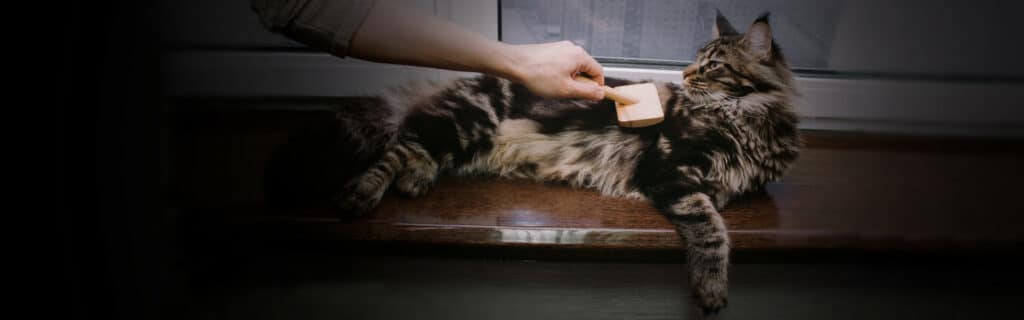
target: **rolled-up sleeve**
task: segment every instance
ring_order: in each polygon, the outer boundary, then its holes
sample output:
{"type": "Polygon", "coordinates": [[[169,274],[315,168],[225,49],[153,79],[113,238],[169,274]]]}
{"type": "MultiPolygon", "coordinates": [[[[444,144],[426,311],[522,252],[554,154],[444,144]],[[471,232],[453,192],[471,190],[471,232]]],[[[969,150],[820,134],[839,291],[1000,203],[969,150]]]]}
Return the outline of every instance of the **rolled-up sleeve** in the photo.
{"type": "Polygon", "coordinates": [[[347,56],[354,33],[366,18],[375,1],[371,0],[250,0],[251,7],[258,15],[263,25],[271,31],[280,33],[290,38],[308,45],[341,57],[347,56]]]}

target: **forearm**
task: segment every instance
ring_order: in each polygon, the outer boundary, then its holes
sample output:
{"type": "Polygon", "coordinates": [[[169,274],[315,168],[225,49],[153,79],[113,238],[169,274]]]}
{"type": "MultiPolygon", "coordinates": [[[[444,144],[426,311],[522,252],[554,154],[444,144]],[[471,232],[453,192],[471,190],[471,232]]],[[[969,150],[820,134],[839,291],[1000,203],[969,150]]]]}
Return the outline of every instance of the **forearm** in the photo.
{"type": "Polygon", "coordinates": [[[521,59],[519,52],[514,46],[501,43],[466,30],[446,20],[434,18],[390,1],[378,1],[355,34],[349,54],[354,57],[373,61],[485,73],[517,80],[521,78],[517,69],[517,60],[521,59]]]}
{"type": "Polygon", "coordinates": [[[573,80],[578,73],[585,73],[603,85],[603,69],[584,49],[567,41],[526,45],[508,45],[487,38],[462,28],[452,23],[408,8],[391,0],[250,0],[253,9],[267,28],[313,47],[324,50],[341,57],[350,56],[372,61],[485,73],[505,78],[523,84],[534,93],[544,97],[602,99],[603,92],[598,86],[573,80]]]}
{"type": "Polygon", "coordinates": [[[292,39],[341,57],[348,56],[352,37],[355,31],[363,22],[374,4],[374,0],[249,0],[251,9],[256,13],[262,23],[268,30],[280,33],[292,39]]]}

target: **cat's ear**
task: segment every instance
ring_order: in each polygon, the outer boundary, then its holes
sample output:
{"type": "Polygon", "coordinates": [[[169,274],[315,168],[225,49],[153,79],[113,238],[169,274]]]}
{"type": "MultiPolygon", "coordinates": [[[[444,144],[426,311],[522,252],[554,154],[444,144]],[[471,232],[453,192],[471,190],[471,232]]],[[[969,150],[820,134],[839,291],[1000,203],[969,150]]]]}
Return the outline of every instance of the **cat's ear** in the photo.
{"type": "Polygon", "coordinates": [[[771,60],[772,34],[770,26],[768,22],[768,13],[765,13],[755,20],[744,36],[744,41],[747,45],[749,50],[764,61],[771,60]]]}
{"type": "Polygon", "coordinates": [[[722,36],[735,35],[739,33],[735,30],[732,26],[721,13],[721,12],[716,9],[716,20],[712,32],[712,39],[716,39],[722,36]]]}

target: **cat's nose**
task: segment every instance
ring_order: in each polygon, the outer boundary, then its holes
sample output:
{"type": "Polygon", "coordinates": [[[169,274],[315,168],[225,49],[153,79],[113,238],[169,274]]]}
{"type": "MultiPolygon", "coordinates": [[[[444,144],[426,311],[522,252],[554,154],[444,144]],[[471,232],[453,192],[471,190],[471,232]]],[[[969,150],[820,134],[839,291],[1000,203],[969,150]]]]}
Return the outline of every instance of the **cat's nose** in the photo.
{"type": "Polygon", "coordinates": [[[684,73],[683,78],[683,83],[685,84],[689,84],[691,83],[693,78],[694,78],[692,73],[684,73]]]}
{"type": "Polygon", "coordinates": [[[690,66],[686,67],[683,71],[683,77],[684,83],[688,83],[689,81],[697,71],[697,69],[696,64],[691,64],[690,66]]]}

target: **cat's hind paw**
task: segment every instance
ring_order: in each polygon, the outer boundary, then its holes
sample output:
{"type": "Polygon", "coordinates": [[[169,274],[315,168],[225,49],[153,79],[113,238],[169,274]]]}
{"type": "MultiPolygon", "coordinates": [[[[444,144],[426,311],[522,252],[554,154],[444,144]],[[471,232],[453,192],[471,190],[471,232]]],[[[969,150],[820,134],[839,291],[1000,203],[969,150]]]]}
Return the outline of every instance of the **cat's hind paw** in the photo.
{"type": "Polygon", "coordinates": [[[438,173],[438,165],[427,157],[411,158],[405,163],[405,167],[399,172],[395,182],[395,186],[400,193],[410,197],[417,197],[426,194],[435,183],[438,173]]]}
{"type": "Polygon", "coordinates": [[[399,192],[400,192],[404,195],[411,197],[417,197],[426,194],[434,184],[434,179],[432,178],[422,177],[414,175],[403,175],[398,177],[395,186],[399,192]]]}

